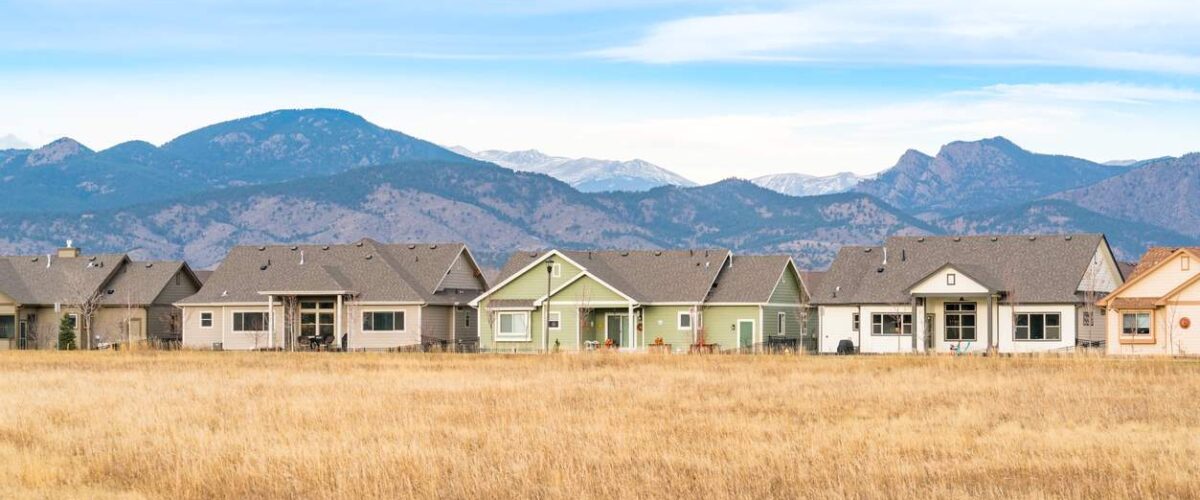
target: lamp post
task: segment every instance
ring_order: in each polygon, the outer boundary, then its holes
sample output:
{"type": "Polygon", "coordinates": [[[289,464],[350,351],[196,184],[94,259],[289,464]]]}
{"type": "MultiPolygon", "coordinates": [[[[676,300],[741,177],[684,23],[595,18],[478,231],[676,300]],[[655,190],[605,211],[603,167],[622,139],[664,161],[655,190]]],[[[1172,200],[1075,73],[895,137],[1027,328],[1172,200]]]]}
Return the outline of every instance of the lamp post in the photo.
{"type": "Polygon", "coordinates": [[[555,263],[552,259],[548,259],[546,263],[547,275],[547,296],[544,305],[544,319],[543,339],[545,352],[549,352],[550,299],[553,274],[555,263]]]}

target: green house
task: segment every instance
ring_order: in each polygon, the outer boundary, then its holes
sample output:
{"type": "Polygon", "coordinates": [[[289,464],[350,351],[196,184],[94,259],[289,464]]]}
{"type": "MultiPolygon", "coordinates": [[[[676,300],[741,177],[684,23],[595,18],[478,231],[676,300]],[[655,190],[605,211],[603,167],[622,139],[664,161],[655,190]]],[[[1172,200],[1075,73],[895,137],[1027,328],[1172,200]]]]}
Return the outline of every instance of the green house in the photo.
{"type": "Polygon", "coordinates": [[[798,343],[810,333],[807,319],[811,317],[804,283],[791,258],[785,255],[737,256],[724,248],[662,251],[580,251],[514,252],[497,278],[497,284],[471,303],[479,308],[480,349],[495,352],[577,351],[598,349],[687,351],[697,346],[723,351],[756,349],[774,338],[789,338],[798,343]]]}

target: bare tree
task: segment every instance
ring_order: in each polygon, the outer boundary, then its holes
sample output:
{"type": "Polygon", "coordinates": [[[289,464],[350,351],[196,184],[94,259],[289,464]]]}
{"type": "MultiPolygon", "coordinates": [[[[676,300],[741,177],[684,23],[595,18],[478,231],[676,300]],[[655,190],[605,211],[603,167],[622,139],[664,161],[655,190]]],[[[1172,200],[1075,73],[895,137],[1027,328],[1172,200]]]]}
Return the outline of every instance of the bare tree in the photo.
{"type": "Polygon", "coordinates": [[[65,295],[62,302],[63,307],[69,307],[78,311],[79,315],[79,323],[76,328],[80,338],[79,340],[83,349],[91,349],[95,347],[94,326],[97,314],[103,304],[103,290],[93,282],[88,282],[88,271],[73,273],[68,273],[65,295]]]}

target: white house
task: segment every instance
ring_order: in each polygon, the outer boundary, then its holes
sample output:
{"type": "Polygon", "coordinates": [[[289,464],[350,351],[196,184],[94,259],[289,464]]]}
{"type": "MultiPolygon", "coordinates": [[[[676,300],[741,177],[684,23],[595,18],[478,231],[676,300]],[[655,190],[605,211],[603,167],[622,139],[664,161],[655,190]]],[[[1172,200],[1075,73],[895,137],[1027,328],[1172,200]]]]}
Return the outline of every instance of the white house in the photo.
{"type": "Polygon", "coordinates": [[[1105,340],[1105,321],[1097,316],[1104,313],[1095,302],[1122,284],[1123,278],[1104,235],[1099,234],[937,237],[931,236],[891,237],[880,247],[843,247],[813,294],[812,303],[819,308],[818,351],[831,354],[847,343],[860,353],[934,352],[982,352],[990,349],[1005,353],[1036,352],[1071,350],[1079,344],[1099,344],[1105,340]]]}

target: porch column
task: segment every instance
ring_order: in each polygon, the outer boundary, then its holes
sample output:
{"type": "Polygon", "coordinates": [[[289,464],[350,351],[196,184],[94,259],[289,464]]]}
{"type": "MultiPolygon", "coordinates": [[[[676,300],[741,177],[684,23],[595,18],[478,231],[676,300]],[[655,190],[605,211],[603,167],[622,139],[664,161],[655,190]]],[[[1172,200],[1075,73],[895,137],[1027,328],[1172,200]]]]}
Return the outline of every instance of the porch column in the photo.
{"type": "Polygon", "coordinates": [[[637,349],[637,342],[636,319],[634,313],[634,308],[632,302],[628,308],[629,327],[631,343],[630,349],[631,348],[635,350],[637,349]]]}
{"type": "Polygon", "coordinates": [[[343,295],[339,293],[336,297],[335,322],[334,326],[335,330],[335,342],[340,342],[340,338],[342,334],[347,334],[347,350],[349,350],[351,340],[347,332],[342,331],[343,320],[342,316],[343,312],[343,295]]]}
{"type": "MultiPolygon", "coordinates": [[[[918,337],[923,325],[921,321],[918,321],[918,309],[917,305],[918,299],[915,295],[911,297],[912,319],[912,330],[911,334],[912,340],[912,353],[918,353],[918,337]]],[[[860,318],[860,331],[862,327],[860,318]]]]}
{"type": "Polygon", "coordinates": [[[268,295],[268,348],[273,350],[273,341],[275,334],[274,324],[275,324],[274,304],[273,295],[268,295]]]}
{"type": "Polygon", "coordinates": [[[991,294],[989,293],[987,297],[987,313],[986,317],[987,325],[987,332],[988,346],[987,351],[991,351],[994,345],[994,341],[992,319],[992,315],[993,299],[991,294]]]}

